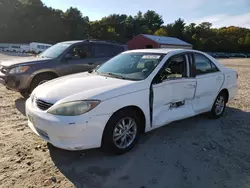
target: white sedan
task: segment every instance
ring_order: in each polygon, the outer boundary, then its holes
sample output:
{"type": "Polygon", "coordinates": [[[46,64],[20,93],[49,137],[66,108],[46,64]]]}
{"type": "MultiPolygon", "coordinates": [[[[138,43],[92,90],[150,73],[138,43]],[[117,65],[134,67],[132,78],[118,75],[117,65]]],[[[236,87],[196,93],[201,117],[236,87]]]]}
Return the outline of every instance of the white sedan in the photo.
{"type": "Polygon", "coordinates": [[[143,49],[124,52],[113,58],[91,72],[70,75],[50,81],[39,86],[35,89],[26,103],[26,112],[28,119],[28,124],[34,132],[46,141],[57,147],[69,150],[79,150],[102,147],[107,151],[121,154],[130,150],[136,143],[141,133],[150,131],[177,120],[183,119],[210,111],[211,117],[218,118],[223,115],[227,102],[233,98],[237,92],[237,80],[238,76],[236,71],[225,67],[208,54],[199,51],[179,49],[143,49]]]}

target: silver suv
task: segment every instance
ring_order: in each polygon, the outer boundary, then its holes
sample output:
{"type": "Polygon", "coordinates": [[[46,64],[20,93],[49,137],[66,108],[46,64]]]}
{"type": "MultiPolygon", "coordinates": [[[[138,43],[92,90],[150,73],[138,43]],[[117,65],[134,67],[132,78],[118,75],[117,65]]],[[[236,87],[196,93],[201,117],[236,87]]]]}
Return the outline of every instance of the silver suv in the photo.
{"type": "Polygon", "coordinates": [[[6,87],[8,89],[20,92],[23,96],[27,96],[30,93],[39,85],[49,80],[62,76],[74,73],[89,71],[93,69],[99,65],[105,62],[114,56],[126,50],[126,46],[121,44],[106,41],[94,40],[84,40],[82,41],[70,41],[58,43],[37,56],[35,57],[19,57],[19,58],[3,62],[0,63],[0,83],[4,84],[6,87]]]}

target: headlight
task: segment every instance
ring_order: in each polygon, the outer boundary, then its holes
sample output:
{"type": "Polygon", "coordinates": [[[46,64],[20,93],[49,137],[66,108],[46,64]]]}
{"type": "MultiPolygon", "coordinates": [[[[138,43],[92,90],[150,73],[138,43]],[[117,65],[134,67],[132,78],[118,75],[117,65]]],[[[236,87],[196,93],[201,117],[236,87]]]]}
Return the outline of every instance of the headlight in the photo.
{"type": "Polygon", "coordinates": [[[12,68],[9,73],[11,74],[15,74],[22,73],[26,71],[31,67],[27,66],[20,66],[18,67],[12,68]]]}
{"type": "Polygon", "coordinates": [[[97,106],[100,102],[99,100],[88,100],[84,101],[76,101],[59,104],[52,107],[48,111],[48,113],[56,115],[67,116],[75,116],[83,114],[91,110],[97,106]]]}

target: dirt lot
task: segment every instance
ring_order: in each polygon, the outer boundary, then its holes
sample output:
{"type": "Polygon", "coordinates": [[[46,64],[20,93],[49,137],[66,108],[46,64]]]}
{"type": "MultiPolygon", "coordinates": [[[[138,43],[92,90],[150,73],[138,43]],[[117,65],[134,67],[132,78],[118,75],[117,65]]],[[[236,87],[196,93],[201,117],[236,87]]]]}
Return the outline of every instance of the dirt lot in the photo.
{"type": "MultiPolygon", "coordinates": [[[[228,59],[219,61],[239,71],[239,91],[237,97],[229,104],[224,117],[218,120],[212,120],[203,115],[173,123],[143,136],[136,148],[127,154],[120,156],[111,156],[101,152],[97,149],[78,152],[70,152],[57,149],[43,141],[28,128],[26,118],[24,114],[25,102],[18,93],[6,90],[3,86],[0,86],[0,178],[0,187],[52,187],[104,188],[129,188],[185,188],[189,187],[196,188],[208,188],[237,187],[246,188],[250,187],[250,96],[250,59],[228,59]]],[[[0,54],[0,61],[12,57],[0,54]]]]}

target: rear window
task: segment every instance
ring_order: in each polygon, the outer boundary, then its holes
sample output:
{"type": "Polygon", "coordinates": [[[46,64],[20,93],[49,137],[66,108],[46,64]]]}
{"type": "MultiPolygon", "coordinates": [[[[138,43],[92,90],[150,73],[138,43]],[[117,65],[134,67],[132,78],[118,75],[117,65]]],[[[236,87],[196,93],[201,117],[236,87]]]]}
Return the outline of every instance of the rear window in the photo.
{"type": "Polygon", "coordinates": [[[116,45],[118,46],[114,46],[114,51],[116,55],[124,51],[125,51],[125,50],[124,46],[120,46],[116,45]]]}
{"type": "Polygon", "coordinates": [[[94,56],[99,58],[100,56],[100,58],[103,57],[111,57],[115,55],[113,45],[103,44],[94,44],[93,47],[94,52],[94,56]]]}

